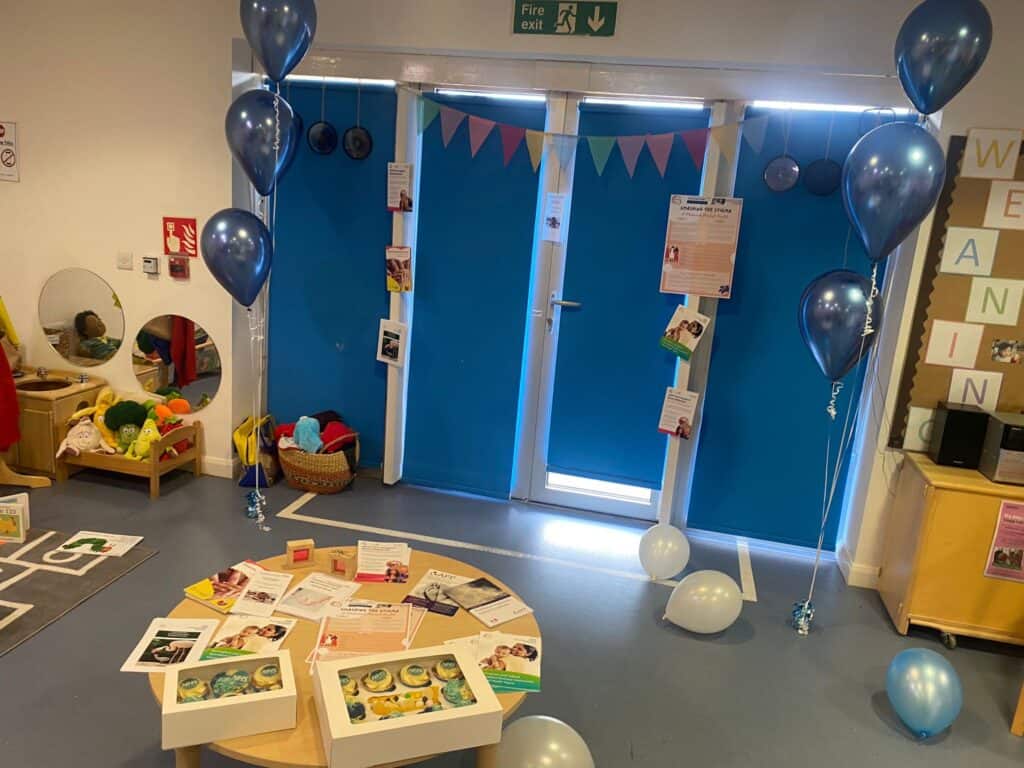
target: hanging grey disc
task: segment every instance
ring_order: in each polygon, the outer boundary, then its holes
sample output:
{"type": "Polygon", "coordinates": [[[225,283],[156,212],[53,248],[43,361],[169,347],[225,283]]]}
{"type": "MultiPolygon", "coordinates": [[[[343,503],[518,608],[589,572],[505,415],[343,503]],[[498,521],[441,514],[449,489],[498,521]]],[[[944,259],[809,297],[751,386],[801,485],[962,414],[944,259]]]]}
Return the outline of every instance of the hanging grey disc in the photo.
{"type": "Polygon", "coordinates": [[[766,165],[763,176],[765,184],[774,192],[784,192],[793,188],[798,182],[800,175],[800,166],[793,157],[786,155],[780,155],[772,160],[766,165]]]}

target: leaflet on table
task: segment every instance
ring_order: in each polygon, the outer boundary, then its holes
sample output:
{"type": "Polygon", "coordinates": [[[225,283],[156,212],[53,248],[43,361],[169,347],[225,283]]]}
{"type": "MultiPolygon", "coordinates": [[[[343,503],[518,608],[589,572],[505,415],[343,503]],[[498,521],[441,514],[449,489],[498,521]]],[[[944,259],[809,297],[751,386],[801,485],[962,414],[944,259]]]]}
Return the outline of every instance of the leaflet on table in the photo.
{"type": "Polygon", "coordinates": [[[226,618],[214,634],[209,646],[202,652],[201,660],[270,653],[279,650],[288,634],[297,623],[296,619],[277,617],[255,620],[250,617],[233,615],[226,618]]]}
{"type": "Polygon", "coordinates": [[[408,544],[383,542],[359,541],[357,551],[356,581],[369,582],[406,583],[408,579],[411,550],[408,544]]]}
{"type": "Polygon", "coordinates": [[[249,582],[230,610],[230,613],[264,617],[270,617],[284,596],[292,579],[292,574],[271,571],[267,570],[256,574],[249,582]]]}
{"type": "Polygon", "coordinates": [[[494,627],[519,617],[532,613],[532,609],[516,598],[512,596],[486,578],[481,577],[463,584],[445,589],[445,594],[452,600],[470,613],[488,627],[494,627]]]}
{"type": "Polygon", "coordinates": [[[279,612],[318,622],[324,615],[343,606],[358,589],[360,585],[323,574],[315,573],[308,576],[283,598],[275,610],[279,612]]]}
{"type": "Polygon", "coordinates": [[[133,536],[87,531],[80,531],[74,535],[66,542],[60,546],[60,550],[89,555],[121,557],[143,540],[143,536],[133,536]]]}
{"type": "Polygon", "coordinates": [[[406,650],[419,623],[413,612],[426,613],[425,609],[417,608],[406,603],[399,604],[351,601],[334,615],[322,617],[316,648],[310,657],[310,661],[322,661],[358,655],[406,650]]]}
{"type": "Polygon", "coordinates": [[[660,346],[672,352],[685,360],[689,360],[710,323],[710,317],[700,314],[696,310],[680,305],[673,314],[660,341],[660,346]]]}
{"type": "Polygon", "coordinates": [[[218,625],[218,619],[186,619],[158,618],[152,620],[146,631],[121,668],[121,672],[161,672],[169,667],[198,661],[218,625]]]}
{"type": "Polygon", "coordinates": [[[187,597],[222,613],[228,613],[251,579],[266,570],[256,562],[246,560],[185,588],[184,592],[187,597]]]}
{"type": "Polygon", "coordinates": [[[1024,581],[1024,503],[1004,500],[1001,505],[984,573],[985,576],[1020,582],[1024,581]]]}
{"type": "Polygon", "coordinates": [[[485,632],[480,634],[476,648],[476,657],[481,668],[496,693],[517,692],[539,692],[541,688],[541,641],[539,637],[515,635],[498,632],[485,632]]]}
{"type": "Polygon", "coordinates": [[[459,586],[472,580],[472,578],[430,569],[421,579],[404,599],[404,602],[425,608],[429,611],[447,616],[454,616],[460,607],[444,594],[444,590],[449,587],[459,586]]]}

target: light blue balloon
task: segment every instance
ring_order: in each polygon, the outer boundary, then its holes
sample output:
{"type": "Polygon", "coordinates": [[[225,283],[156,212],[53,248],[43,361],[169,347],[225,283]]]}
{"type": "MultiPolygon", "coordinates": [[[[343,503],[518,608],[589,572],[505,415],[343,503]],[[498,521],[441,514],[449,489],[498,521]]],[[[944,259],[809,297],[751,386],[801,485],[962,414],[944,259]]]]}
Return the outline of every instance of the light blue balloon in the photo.
{"type": "Polygon", "coordinates": [[[924,219],[935,205],[942,190],[946,171],[944,154],[940,145],[924,128],[910,123],[895,122],[877,127],[863,136],[852,148],[844,164],[842,179],[842,197],[849,220],[858,234],[871,260],[877,262],[886,258],[924,219]]]}
{"type": "Polygon", "coordinates": [[[282,97],[263,89],[253,89],[241,94],[229,107],[225,120],[225,134],[230,150],[257,191],[264,196],[270,195],[278,181],[290,164],[299,140],[298,127],[292,108],[282,97]]]}
{"type": "Polygon", "coordinates": [[[257,58],[272,81],[280,82],[289,74],[305,55],[315,35],[317,23],[317,10],[314,0],[240,0],[240,18],[245,36],[257,58]]]}
{"type": "Polygon", "coordinates": [[[270,273],[273,250],[271,236],[261,220],[247,210],[231,208],[217,212],[209,219],[203,228],[200,239],[200,246],[204,260],[214,277],[241,305],[248,307],[254,302],[270,273]]]}
{"type": "Polygon", "coordinates": [[[992,20],[984,4],[978,0],[925,0],[910,13],[901,28],[895,46],[895,57],[898,75],[906,93],[920,113],[931,114],[941,109],[961,91],[983,65],[991,47],[993,31],[992,20]]]}
{"type": "Polygon", "coordinates": [[[963,692],[960,680],[953,666],[941,655],[931,650],[920,648],[912,648],[899,653],[890,664],[887,674],[886,689],[891,705],[904,724],[920,739],[930,738],[950,727],[960,713],[963,701],[963,692]]]}

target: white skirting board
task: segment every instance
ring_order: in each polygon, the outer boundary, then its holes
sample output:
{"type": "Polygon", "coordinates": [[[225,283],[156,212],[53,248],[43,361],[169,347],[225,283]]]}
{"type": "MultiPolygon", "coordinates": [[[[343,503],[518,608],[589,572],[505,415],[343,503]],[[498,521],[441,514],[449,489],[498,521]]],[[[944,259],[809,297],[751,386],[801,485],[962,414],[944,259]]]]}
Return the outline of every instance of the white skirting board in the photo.
{"type": "Polygon", "coordinates": [[[222,478],[233,479],[236,477],[240,467],[237,457],[229,459],[204,455],[202,468],[203,474],[222,478]]]}
{"type": "Polygon", "coordinates": [[[878,567],[857,563],[852,560],[846,547],[840,547],[836,554],[837,563],[848,586],[866,588],[877,589],[879,573],[878,567]]]}

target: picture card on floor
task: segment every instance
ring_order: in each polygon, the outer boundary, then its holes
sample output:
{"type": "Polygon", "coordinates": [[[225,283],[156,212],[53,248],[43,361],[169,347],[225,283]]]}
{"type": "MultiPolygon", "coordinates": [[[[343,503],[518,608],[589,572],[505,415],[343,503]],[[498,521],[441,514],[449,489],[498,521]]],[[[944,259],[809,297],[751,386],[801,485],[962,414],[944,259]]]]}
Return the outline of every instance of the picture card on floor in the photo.
{"type": "Polygon", "coordinates": [[[367,582],[404,583],[408,581],[411,550],[407,543],[375,542],[359,540],[357,549],[356,581],[367,582]]]}
{"type": "Polygon", "coordinates": [[[469,612],[488,627],[494,627],[533,612],[533,610],[485,577],[482,577],[457,586],[446,588],[445,593],[450,599],[469,612]]]}
{"type": "Polygon", "coordinates": [[[402,323],[381,318],[379,328],[379,334],[377,352],[377,360],[392,366],[403,367],[406,362],[407,334],[407,326],[402,323]]]}
{"type": "Polygon", "coordinates": [[[445,595],[444,589],[467,583],[472,580],[471,577],[460,576],[430,568],[403,601],[426,609],[431,612],[453,617],[460,607],[445,595]]]}
{"type": "Polygon", "coordinates": [[[24,543],[30,526],[29,497],[26,492],[0,498],[0,543],[24,543]]]}
{"type": "Polygon", "coordinates": [[[201,660],[270,653],[279,650],[288,634],[297,623],[296,619],[277,617],[257,621],[245,616],[228,616],[215,632],[209,645],[202,653],[201,660]]]}
{"type": "Polygon", "coordinates": [[[684,439],[689,439],[691,436],[695,417],[699,394],[679,388],[668,387],[667,389],[659,422],[658,431],[684,439]]]}
{"type": "Polygon", "coordinates": [[[672,352],[684,360],[689,360],[708,326],[710,322],[710,318],[699,313],[693,309],[681,305],[676,308],[660,341],[660,346],[672,352]]]}
{"type": "Polygon", "coordinates": [[[541,688],[541,641],[539,637],[514,635],[497,632],[485,632],[480,634],[476,648],[478,662],[495,693],[520,692],[539,692],[541,688]]]}
{"type": "Polygon", "coordinates": [[[228,613],[251,579],[266,569],[252,561],[244,561],[190,585],[184,589],[185,596],[222,613],[228,613]]]}
{"type": "Polygon", "coordinates": [[[79,531],[60,547],[60,550],[92,555],[121,557],[143,540],[143,536],[130,536],[89,531],[79,531]]]}
{"type": "Polygon", "coordinates": [[[319,622],[324,615],[343,606],[359,588],[359,584],[335,578],[325,574],[311,574],[286,595],[277,607],[277,611],[309,620],[319,622]]]}
{"type": "Polygon", "coordinates": [[[171,666],[199,661],[203,651],[207,646],[218,625],[218,619],[181,619],[159,618],[152,621],[143,636],[121,668],[121,672],[160,672],[171,666]]]}
{"type": "Polygon", "coordinates": [[[275,572],[267,570],[256,574],[248,583],[239,597],[231,608],[231,613],[265,617],[271,616],[285,594],[292,579],[292,575],[287,573],[275,572]]]}

